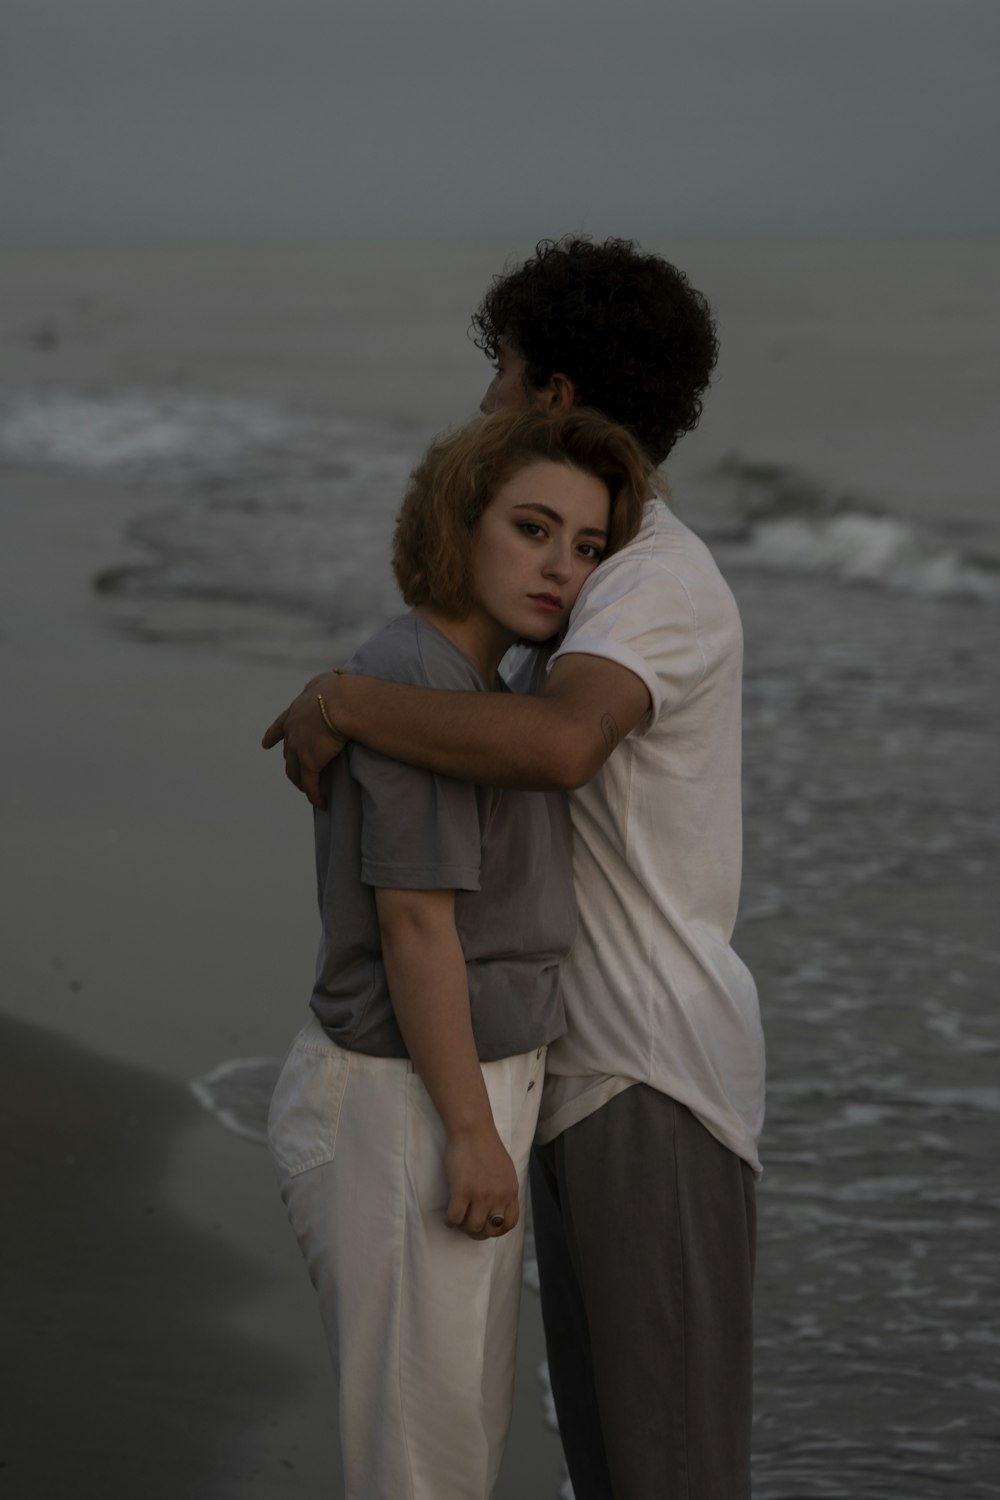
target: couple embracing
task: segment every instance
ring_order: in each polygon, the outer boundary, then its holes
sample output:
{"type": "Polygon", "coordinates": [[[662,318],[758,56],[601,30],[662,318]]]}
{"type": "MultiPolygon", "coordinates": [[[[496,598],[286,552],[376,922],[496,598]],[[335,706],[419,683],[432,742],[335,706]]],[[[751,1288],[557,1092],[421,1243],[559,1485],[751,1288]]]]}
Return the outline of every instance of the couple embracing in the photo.
{"type": "Polygon", "coordinates": [[[741,629],[735,603],[707,550],[655,493],[655,469],[697,420],[718,348],[708,305],[675,267],[623,240],[543,242],[523,266],[495,280],[474,317],[478,343],[496,364],[479,421],[435,443],[413,475],[396,525],[392,565],[409,612],[378,633],[345,668],[317,677],[265,734],[266,747],[283,740],[287,774],[314,802],[322,932],[310,1022],[294,1041],[272,1101],[269,1135],[286,1205],[315,1286],[338,1382],[345,1493],[353,1500],[488,1500],[494,1489],[511,1412],[525,1194],[529,1175],[552,1389],[576,1500],[745,1500],[749,1495],[755,1182],[763,1107],[763,1045],[754,983],[730,945],[739,892],[741,629]]]}

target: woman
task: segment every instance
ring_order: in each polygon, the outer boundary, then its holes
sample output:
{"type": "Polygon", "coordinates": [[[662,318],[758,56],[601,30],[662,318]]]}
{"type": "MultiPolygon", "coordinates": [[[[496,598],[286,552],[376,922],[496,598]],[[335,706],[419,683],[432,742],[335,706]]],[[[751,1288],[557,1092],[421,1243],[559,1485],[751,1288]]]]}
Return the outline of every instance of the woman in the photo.
{"type": "MultiPolygon", "coordinates": [[[[327,771],[326,810],[316,816],[316,852],[323,929],[312,1001],[314,1018],[294,1042],[272,1100],[269,1136],[286,1204],[316,1289],[340,1391],[340,1428],[347,1497],[358,1500],[487,1500],[495,1485],[511,1409],[521,1258],[520,1202],[540,1095],[546,1045],[564,1030],[558,971],[575,929],[569,821],[561,796],[477,786],[414,769],[354,745],[327,771]]],[[[393,571],[410,611],[364,645],[347,669],[400,681],[460,690],[501,691],[500,658],[518,640],[543,644],[563,629],[578,592],[600,560],[634,534],[648,490],[645,461],[625,430],[586,410],[553,420],[532,411],[492,415],[433,445],[411,480],[394,537],[393,571]]]]}

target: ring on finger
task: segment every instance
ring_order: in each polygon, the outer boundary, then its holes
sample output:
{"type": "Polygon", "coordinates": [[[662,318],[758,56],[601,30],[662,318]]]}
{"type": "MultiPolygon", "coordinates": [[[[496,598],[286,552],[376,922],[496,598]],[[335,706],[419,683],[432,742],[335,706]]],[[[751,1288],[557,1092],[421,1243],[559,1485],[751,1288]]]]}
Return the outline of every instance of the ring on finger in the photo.
{"type": "Polygon", "coordinates": [[[491,1226],[495,1228],[502,1228],[505,1223],[504,1215],[500,1213],[491,1214],[488,1221],[491,1226]]]}

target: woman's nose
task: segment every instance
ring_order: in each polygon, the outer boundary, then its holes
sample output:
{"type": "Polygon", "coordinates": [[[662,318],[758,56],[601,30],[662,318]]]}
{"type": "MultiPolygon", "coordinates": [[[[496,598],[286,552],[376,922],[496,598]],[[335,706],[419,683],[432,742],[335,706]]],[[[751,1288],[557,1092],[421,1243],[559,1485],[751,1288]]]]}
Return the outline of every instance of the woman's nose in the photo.
{"type": "Polygon", "coordinates": [[[553,549],[547,558],[544,571],[549,576],[565,581],[572,576],[572,557],[568,548],[557,547],[553,549]]]}

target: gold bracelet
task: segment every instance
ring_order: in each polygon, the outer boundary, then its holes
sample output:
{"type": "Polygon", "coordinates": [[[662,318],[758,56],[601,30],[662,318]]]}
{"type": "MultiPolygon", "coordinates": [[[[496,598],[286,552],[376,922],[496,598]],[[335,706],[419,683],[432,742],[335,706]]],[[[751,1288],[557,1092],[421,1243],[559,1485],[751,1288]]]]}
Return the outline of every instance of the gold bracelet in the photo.
{"type": "Polygon", "coordinates": [[[326,708],[322,694],[317,694],[317,700],[320,712],[325,725],[334,736],[340,737],[329,717],[326,708]]]}
{"type": "MultiPolygon", "coordinates": [[[[338,738],[343,738],[330,720],[322,694],[317,694],[317,700],[320,713],[324,723],[331,733],[338,738]]],[[[344,669],[338,667],[334,667],[330,669],[335,675],[344,675],[344,669]]]]}

